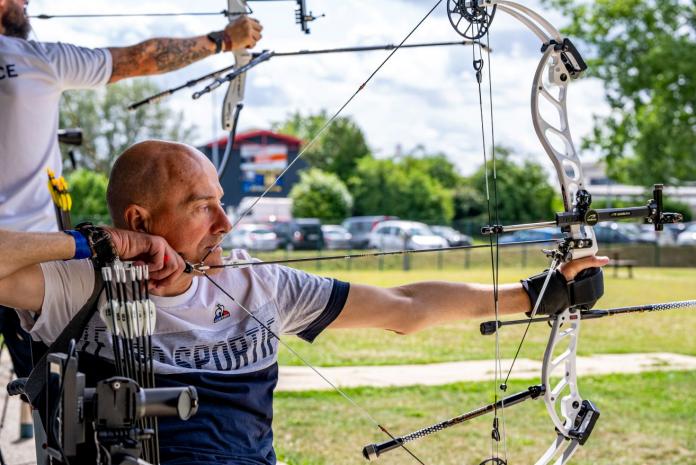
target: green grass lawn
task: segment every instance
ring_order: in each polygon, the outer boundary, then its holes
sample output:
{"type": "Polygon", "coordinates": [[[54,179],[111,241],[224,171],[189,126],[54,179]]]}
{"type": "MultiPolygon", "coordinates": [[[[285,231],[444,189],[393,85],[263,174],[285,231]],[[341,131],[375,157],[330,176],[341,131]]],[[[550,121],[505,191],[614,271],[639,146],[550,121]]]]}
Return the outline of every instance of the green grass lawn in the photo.
{"type": "MultiPolygon", "coordinates": [[[[580,378],[580,390],[584,397],[593,400],[602,413],[590,439],[574,456],[570,463],[581,465],[629,465],[696,464],[696,372],[669,372],[580,378]]],[[[356,409],[334,392],[276,393],[274,427],[276,434],[275,442],[279,457],[290,465],[346,465],[367,463],[360,454],[364,445],[388,439],[356,409]]],[[[415,387],[392,389],[354,389],[347,392],[395,435],[402,435],[441,420],[455,416],[483,405],[491,400],[491,383],[460,383],[439,387],[415,387]]],[[[490,436],[492,416],[488,415],[410,444],[410,449],[428,465],[476,465],[490,456],[490,436]]],[[[533,464],[556,436],[541,399],[513,406],[505,414],[509,464],[533,464]]],[[[399,465],[417,463],[400,450],[395,450],[378,458],[375,463],[382,465],[399,465]]],[[[511,383],[508,393],[522,390],[536,381],[516,381],[511,383]]]]}
{"type": "MultiPolygon", "coordinates": [[[[408,336],[398,336],[385,331],[369,330],[344,330],[326,331],[311,345],[292,337],[283,338],[313,364],[328,366],[421,363],[494,358],[494,340],[492,336],[482,337],[478,329],[479,321],[463,321],[442,327],[433,328],[408,336]]],[[[626,315],[585,322],[582,327],[579,350],[580,355],[604,353],[656,352],[673,352],[696,355],[696,338],[692,336],[696,325],[696,308],[663,312],[626,315]]],[[[696,269],[680,268],[637,268],[634,279],[613,278],[611,270],[606,272],[605,295],[595,308],[604,308],[679,300],[696,299],[696,269]]],[[[421,271],[331,271],[323,274],[351,282],[367,283],[382,286],[391,286],[423,280],[440,280],[491,283],[491,273],[487,268],[477,267],[466,270],[421,271]]],[[[543,323],[532,326],[520,356],[540,360],[547,341],[548,329],[543,323]]],[[[525,326],[503,328],[501,335],[502,357],[512,357],[525,326]]],[[[500,271],[500,283],[513,282],[538,272],[539,268],[508,267],[500,271]]],[[[302,365],[290,352],[283,348],[279,355],[281,365],[302,365]]]]}

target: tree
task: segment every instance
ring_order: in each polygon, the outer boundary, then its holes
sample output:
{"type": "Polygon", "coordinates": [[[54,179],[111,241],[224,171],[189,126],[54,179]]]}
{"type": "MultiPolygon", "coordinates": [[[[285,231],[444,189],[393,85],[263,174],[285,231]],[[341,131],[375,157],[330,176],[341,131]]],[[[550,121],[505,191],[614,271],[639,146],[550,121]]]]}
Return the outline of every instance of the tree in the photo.
{"type": "Polygon", "coordinates": [[[132,144],[145,138],[157,138],[189,143],[195,134],[194,128],[183,125],[183,112],[177,113],[160,103],[143,106],[135,111],[127,111],[126,105],[158,92],[159,88],[149,80],[130,80],[126,82],[110,85],[100,91],[72,91],[64,93],[60,111],[60,127],[82,127],[84,135],[84,142],[79,151],[81,155],[79,162],[80,167],[104,173],[108,173],[115,157],[132,144]]]}
{"type": "Polygon", "coordinates": [[[462,178],[453,162],[444,154],[440,153],[436,154],[427,154],[423,153],[417,156],[414,152],[400,159],[408,171],[420,171],[427,174],[442,186],[449,189],[454,189],[461,185],[462,178]]]}
{"type": "Polygon", "coordinates": [[[475,202],[471,205],[457,205],[458,212],[473,214],[480,211],[478,220],[484,223],[488,222],[488,203],[485,198],[486,186],[486,170],[489,174],[488,187],[491,204],[492,221],[496,221],[495,215],[496,195],[497,190],[498,220],[503,224],[530,222],[553,219],[554,212],[554,204],[559,196],[553,189],[548,180],[548,176],[542,165],[527,159],[518,164],[512,158],[512,153],[510,149],[498,147],[496,153],[497,189],[489,175],[492,171],[492,161],[488,161],[488,167],[482,165],[475,173],[466,180],[464,189],[460,190],[460,200],[475,202]],[[472,195],[472,192],[481,192],[481,197],[472,195]]]}
{"type": "Polygon", "coordinates": [[[105,174],[83,169],[78,169],[68,175],[67,180],[73,201],[71,216],[73,224],[78,224],[79,222],[88,221],[95,223],[109,224],[111,223],[106,202],[106,194],[108,182],[108,178],[105,174]]]}
{"type": "MultiPolygon", "coordinates": [[[[303,157],[312,167],[333,173],[344,179],[352,175],[355,171],[359,159],[370,154],[370,150],[367,144],[365,136],[357,124],[347,117],[339,117],[330,124],[319,138],[312,146],[308,147],[303,157]]],[[[292,135],[301,139],[308,143],[316,136],[329,119],[325,110],[315,115],[304,116],[299,112],[290,115],[286,121],[273,124],[273,130],[279,132],[292,135]]]]}
{"type": "Polygon", "coordinates": [[[354,215],[394,215],[402,218],[432,223],[449,223],[453,215],[452,191],[443,187],[430,175],[417,169],[409,169],[408,165],[402,162],[391,160],[378,160],[367,156],[359,161],[355,175],[349,179],[349,187],[355,199],[354,215]]]}
{"type": "Polygon", "coordinates": [[[336,223],[341,221],[350,214],[353,204],[353,199],[345,185],[335,174],[325,172],[315,168],[300,173],[300,181],[292,189],[289,195],[293,202],[292,213],[294,217],[305,217],[318,218],[326,223],[336,223]]]}
{"type": "Polygon", "coordinates": [[[590,2],[577,0],[545,0],[559,8],[573,19],[566,31],[571,38],[578,38],[586,42],[586,47],[580,47],[588,60],[589,74],[603,80],[611,113],[606,117],[595,117],[594,133],[584,141],[584,146],[598,149],[607,158],[609,175],[618,181],[645,184],[696,179],[696,59],[696,10],[693,3],[680,0],[635,0],[590,2]]]}

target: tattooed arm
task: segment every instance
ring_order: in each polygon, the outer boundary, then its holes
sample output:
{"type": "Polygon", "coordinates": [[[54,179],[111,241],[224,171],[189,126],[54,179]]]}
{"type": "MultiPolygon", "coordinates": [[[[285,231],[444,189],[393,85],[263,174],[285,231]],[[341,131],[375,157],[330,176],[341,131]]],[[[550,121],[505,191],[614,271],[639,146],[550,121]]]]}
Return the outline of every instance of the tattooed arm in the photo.
{"type": "MultiPolygon", "coordinates": [[[[125,78],[165,73],[178,69],[215,53],[215,44],[205,36],[181,39],[167,38],[159,38],[151,39],[129,47],[111,48],[109,50],[112,56],[113,68],[109,83],[113,83],[125,78]]],[[[228,51],[251,48],[260,40],[262,27],[258,21],[247,16],[243,16],[236,21],[228,25],[224,31],[226,38],[223,50],[228,51]]]]}

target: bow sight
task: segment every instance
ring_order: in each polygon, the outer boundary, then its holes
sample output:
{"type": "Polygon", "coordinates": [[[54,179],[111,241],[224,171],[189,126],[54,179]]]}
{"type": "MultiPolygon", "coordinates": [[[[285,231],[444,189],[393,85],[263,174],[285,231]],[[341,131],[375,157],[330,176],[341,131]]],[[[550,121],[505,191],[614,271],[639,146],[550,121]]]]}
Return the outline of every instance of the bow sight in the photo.
{"type": "MultiPolygon", "coordinates": [[[[574,211],[556,213],[554,221],[521,224],[504,226],[500,225],[486,226],[481,229],[482,235],[491,235],[517,231],[538,229],[548,227],[560,227],[564,233],[570,232],[570,226],[593,226],[602,221],[614,221],[641,218],[645,224],[653,224],[655,231],[662,231],[665,224],[677,223],[683,221],[683,215],[678,213],[664,212],[663,207],[663,193],[664,185],[656,184],[653,189],[653,197],[643,206],[617,208],[591,209],[592,198],[590,193],[582,188],[576,194],[576,201],[574,211]]],[[[566,248],[579,249],[588,248],[593,246],[592,238],[578,239],[567,238],[566,243],[566,248]]]]}

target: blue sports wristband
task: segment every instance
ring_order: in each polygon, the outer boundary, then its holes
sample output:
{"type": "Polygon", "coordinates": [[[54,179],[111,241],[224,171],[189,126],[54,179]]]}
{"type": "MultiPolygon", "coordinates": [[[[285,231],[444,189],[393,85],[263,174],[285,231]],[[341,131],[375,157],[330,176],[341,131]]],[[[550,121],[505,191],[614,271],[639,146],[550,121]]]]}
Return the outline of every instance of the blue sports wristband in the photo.
{"type": "Polygon", "coordinates": [[[65,230],[63,232],[73,237],[75,241],[75,253],[72,259],[83,259],[92,257],[92,251],[90,247],[87,239],[81,232],[74,230],[65,230]]]}

